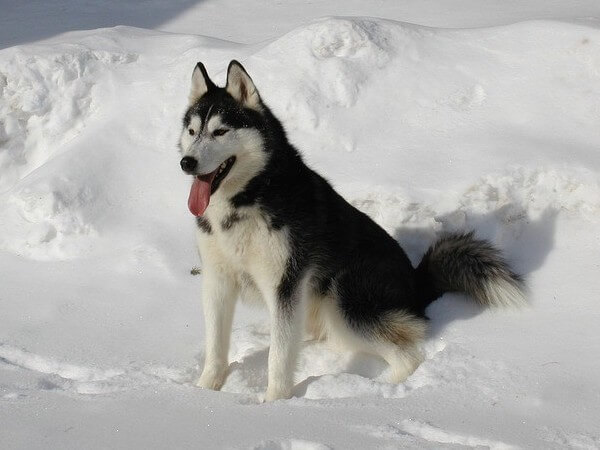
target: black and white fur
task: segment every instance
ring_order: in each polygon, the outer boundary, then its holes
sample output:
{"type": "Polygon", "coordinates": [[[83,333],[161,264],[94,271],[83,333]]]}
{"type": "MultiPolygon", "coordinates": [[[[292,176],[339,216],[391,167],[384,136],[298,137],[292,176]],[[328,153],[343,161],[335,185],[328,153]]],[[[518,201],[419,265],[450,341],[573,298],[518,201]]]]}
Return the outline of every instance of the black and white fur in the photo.
{"type": "Polygon", "coordinates": [[[426,307],[446,291],[464,292],[483,306],[517,305],[524,302],[524,286],[520,277],[511,271],[498,251],[488,242],[476,239],[472,233],[445,236],[430,248],[417,268],[413,268],[399,244],[371,219],[344,200],[324,178],[306,166],[297,150],[289,143],[282,125],[262,100],[252,80],[237,61],[229,64],[226,88],[217,87],[210,79],[203,65],[199,62],[193,73],[189,107],[184,118],[180,144],[182,155],[195,163],[194,167],[182,164],[187,173],[197,176],[213,171],[234,156],[235,161],[210,198],[210,204],[198,221],[197,240],[203,264],[203,301],[206,326],[206,352],[204,369],[196,385],[205,388],[220,390],[228,374],[228,352],[234,306],[237,298],[258,300],[267,305],[271,321],[271,342],[268,361],[268,385],[265,400],[288,398],[292,395],[294,368],[304,327],[318,338],[326,338],[355,350],[378,354],[391,365],[392,381],[401,382],[412,373],[423,359],[419,347],[427,330],[426,307]]]}

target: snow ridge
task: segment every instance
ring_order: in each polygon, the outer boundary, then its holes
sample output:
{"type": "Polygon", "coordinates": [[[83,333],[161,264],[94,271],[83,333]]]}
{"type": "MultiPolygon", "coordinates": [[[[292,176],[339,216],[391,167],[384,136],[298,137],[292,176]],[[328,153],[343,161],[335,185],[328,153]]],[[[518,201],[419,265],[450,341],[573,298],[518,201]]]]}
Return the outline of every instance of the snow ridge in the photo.
{"type": "MultiPolygon", "coordinates": [[[[600,30],[595,22],[532,21],[493,28],[441,29],[366,17],[328,17],[309,23],[275,39],[251,44],[125,27],[67,33],[39,43],[0,50],[0,423],[0,441],[18,448],[80,448],[82,442],[114,448],[192,447],[271,448],[515,448],[598,448],[600,404],[595,396],[600,372],[597,335],[598,249],[597,227],[600,216],[600,107],[600,30]],[[239,307],[230,352],[230,373],[222,392],[203,391],[192,385],[202,368],[201,276],[191,277],[188,270],[199,263],[193,246],[194,224],[185,207],[190,181],[180,173],[175,145],[193,67],[199,59],[219,81],[230,59],[240,59],[310,165],[327,177],[348,200],[372,217],[403,245],[415,265],[440,233],[473,230],[476,236],[494,241],[517,272],[528,276],[532,306],[522,311],[486,312],[450,293],[429,306],[430,332],[424,346],[425,361],[404,384],[388,384],[386,363],[368,355],[335,352],[322,342],[304,342],[297,370],[294,399],[264,405],[261,398],[266,387],[269,329],[264,313],[239,307]]],[[[212,8],[212,2],[201,2],[193,8],[212,8]]]]}

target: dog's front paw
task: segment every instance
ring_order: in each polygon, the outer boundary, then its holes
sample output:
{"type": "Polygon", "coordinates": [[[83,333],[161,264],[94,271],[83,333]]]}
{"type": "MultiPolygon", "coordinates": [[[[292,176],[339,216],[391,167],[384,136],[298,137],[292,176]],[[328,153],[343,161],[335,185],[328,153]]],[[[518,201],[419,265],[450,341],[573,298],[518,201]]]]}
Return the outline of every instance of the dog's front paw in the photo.
{"type": "Polygon", "coordinates": [[[228,374],[228,371],[226,367],[205,367],[202,374],[196,382],[196,386],[201,388],[215,390],[220,390],[222,387],[228,374]]]}
{"type": "Polygon", "coordinates": [[[267,402],[284,399],[288,399],[292,397],[292,388],[283,386],[273,386],[269,385],[266,392],[265,397],[265,401],[267,402]]]}

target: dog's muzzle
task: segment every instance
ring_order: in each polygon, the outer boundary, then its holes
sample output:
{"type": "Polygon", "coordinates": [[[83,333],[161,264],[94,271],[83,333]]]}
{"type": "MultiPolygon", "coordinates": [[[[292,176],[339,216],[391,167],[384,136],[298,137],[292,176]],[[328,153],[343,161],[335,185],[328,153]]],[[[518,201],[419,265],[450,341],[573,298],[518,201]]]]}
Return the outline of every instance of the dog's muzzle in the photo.
{"type": "Polygon", "coordinates": [[[183,158],[182,158],[180,162],[180,165],[183,171],[187,173],[193,173],[193,172],[197,166],[198,162],[195,158],[187,156],[183,158]]]}

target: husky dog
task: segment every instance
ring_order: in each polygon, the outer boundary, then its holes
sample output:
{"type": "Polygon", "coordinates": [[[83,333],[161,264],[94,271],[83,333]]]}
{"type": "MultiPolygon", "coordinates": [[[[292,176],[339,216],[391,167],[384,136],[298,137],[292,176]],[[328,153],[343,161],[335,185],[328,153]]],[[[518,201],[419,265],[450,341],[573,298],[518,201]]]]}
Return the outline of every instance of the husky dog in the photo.
{"type": "Polygon", "coordinates": [[[226,87],[218,87],[211,81],[203,64],[199,62],[193,72],[190,96],[179,144],[182,155],[181,169],[194,177],[187,206],[197,219],[197,241],[203,264],[203,300],[206,334],[205,364],[197,386],[220,390],[228,374],[228,352],[234,307],[237,297],[258,299],[267,306],[271,321],[271,330],[266,401],[291,397],[295,364],[304,326],[317,338],[327,338],[356,350],[378,354],[390,364],[392,382],[402,382],[412,373],[422,360],[419,346],[427,330],[426,307],[445,292],[463,292],[483,306],[513,305],[524,302],[523,280],[511,270],[496,248],[470,233],[444,236],[427,251],[418,267],[414,269],[400,245],[371,219],[343,199],[326,180],[306,165],[298,152],[287,139],[283,126],[263,101],[253,81],[239,62],[232,60],[228,67],[226,87]]]}

